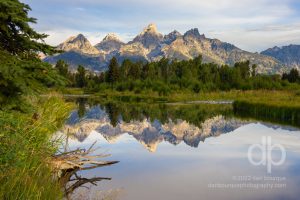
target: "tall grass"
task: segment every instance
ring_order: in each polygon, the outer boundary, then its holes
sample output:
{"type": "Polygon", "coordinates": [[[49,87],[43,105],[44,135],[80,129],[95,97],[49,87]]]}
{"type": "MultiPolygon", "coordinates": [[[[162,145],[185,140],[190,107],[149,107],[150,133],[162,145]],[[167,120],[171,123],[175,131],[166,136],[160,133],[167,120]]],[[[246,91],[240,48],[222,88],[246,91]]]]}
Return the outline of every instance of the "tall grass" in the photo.
{"type": "Polygon", "coordinates": [[[47,162],[55,151],[57,147],[54,143],[50,142],[51,135],[61,126],[71,109],[72,105],[64,102],[62,98],[57,95],[53,94],[44,98],[39,98],[33,97],[30,99],[32,108],[30,113],[10,112],[6,112],[0,111],[0,186],[0,199],[59,199],[62,195],[61,188],[58,182],[53,180],[50,167],[47,162]]]}
{"type": "MultiPolygon", "coordinates": [[[[173,91],[165,95],[160,95],[156,92],[151,90],[147,90],[137,93],[130,91],[122,91],[122,92],[107,89],[102,91],[98,93],[93,93],[89,96],[93,97],[102,98],[112,100],[122,100],[129,101],[137,102],[135,101],[144,102],[162,101],[175,102],[193,101],[200,100],[229,100],[238,101],[236,100],[267,104],[277,106],[300,107],[300,90],[249,90],[245,91],[241,90],[219,91],[209,92],[204,92],[194,93],[187,89],[182,89],[177,91],[173,91]]],[[[67,94],[78,94],[80,92],[74,93],[70,90],[66,89],[67,94]]]]}
{"type": "Polygon", "coordinates": [[[233,105],[233,109],[235,114],[236,115],[243,118],[251,118],[258,119],[264,121],[273,122],[283,124],[291,125],[295,126],[300,127],[300,107],[294,107],[282,105],[269,105],[265,103],[258,103],[246,101],[235,101],[233,105]]]}

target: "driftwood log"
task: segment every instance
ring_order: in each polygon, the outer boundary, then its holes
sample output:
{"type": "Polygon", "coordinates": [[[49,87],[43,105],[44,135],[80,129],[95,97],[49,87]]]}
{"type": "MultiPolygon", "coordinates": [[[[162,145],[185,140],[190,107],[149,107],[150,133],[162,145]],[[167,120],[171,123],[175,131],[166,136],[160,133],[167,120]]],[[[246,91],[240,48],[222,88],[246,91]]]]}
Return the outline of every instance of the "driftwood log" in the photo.
{"type": "Polygon", "coordinates": [[[55,155],[53,155],[51,160],[51,164],[54,170],[54,171],[78,169],[91,169],[103,166],[111,165],[119,162],[117,161],[102,161],[98,160],[101,158],[102,159],[111,155],[107,154],[90,155],[97,149],[92,147],[96,144],[94,142],[91,147],[88,149],[79,149],[67,152],[65,152],[55,155]]]}
{"type": "Polygon", "coordinates": [[[85,178],[78,175],[77,172],[85,170],[88,170],[100,167],[107,166],[118,163],[120,161],[103,161],[99,160],[111,155],[105,154],[92,155],[97,149],[93,147],[96,142],[91,145],[90,149],[79,149],[67,152],[65,152],[55,155],[53,155],[50,162],[53,169],[54,173],[61,183],[65,193],[65,197],[69,200],[69,195],[73,193],[74,190],[78,188],[83,186],[88,183],[95,185],[98,182],[104,180],[111,180],[111,178],[103,177],[85,178]]]}

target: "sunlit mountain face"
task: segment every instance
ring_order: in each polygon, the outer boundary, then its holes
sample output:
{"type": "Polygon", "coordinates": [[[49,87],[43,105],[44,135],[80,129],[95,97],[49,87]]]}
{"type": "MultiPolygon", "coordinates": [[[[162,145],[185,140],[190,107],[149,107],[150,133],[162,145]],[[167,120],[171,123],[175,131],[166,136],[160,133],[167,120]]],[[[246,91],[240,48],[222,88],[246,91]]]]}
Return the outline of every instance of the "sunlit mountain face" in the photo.
{"type": "Polygon", "coordinates": [[[240,49],[232,44],[215,39],[207,38],[204,34],[200,34],[198,28],[193,28],[182,34],[176,30],[168,34],[164,35],[159,32],[155,24],[149,24],[135,37],[130,41],[126,43],[121,40],[116,34],[110,33],[104,37],[104,39],[94,46],[89,41],[86,37],[81,34],[71,37],[59,45],[56,49],[64,51],[63,53],[46,57],[44,61],[54,64],[61,59],[67,62],[71,69],[76,69],[79,64],[84,66],[88,69],[95,72],[107,70],[109,62],[112,57],[116,57],[120,64],[126,59],[133,61],[149,62],[158,61],[163,58],[167,58],[171,60],[187,60],[192,59],[200,55],[203,57],[203,62],[208,63],[215,63],[219,65],[226,64],[232,66],[237,62],[248,60],[253,64],[258,65],[257,72],[262,73],[277,73],[289,68],[289,66],[270,56],[257,53],[253,53],[240,49]]]}

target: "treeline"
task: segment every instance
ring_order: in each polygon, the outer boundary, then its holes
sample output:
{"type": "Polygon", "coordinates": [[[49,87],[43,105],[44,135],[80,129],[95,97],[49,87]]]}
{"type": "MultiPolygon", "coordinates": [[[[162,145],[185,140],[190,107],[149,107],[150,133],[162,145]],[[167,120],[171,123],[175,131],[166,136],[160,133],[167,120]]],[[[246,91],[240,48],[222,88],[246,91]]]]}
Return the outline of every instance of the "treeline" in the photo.
{"type": "Polygon", "coordinates": [[[282,89],[292,85],[289,83],[300,83],[299,71],[293,68],[289,74],[277,75],[267,75],[257,74],[257,65],[251,65],[249,61],[241,62],[236,63],[233,67],[225,65],[220,66],[213,63],[202,63],[202,55],[191,60],[185,61],[174,61],[164,58],[156,62],[145,63],[141,62],[133,62],[127,59],[123,61],[120,66],[116,58],[112,58],[107,71],[97,74],[88,71],[83,66],[79,66],[76,73],[69,73],[68,66],[64,61],[58,61],[56,65],[56,69],[69,80],[69,86],[74,87],[81,87],[91,92],[95,92],[110,88],[119,91],[133,91],[137,93],[147,90],[155,91],[163,95],[175,90],[190,90],[196,93],[202,91],[225,90],[238,89],[242,90],[263,89],[282,89]]]}

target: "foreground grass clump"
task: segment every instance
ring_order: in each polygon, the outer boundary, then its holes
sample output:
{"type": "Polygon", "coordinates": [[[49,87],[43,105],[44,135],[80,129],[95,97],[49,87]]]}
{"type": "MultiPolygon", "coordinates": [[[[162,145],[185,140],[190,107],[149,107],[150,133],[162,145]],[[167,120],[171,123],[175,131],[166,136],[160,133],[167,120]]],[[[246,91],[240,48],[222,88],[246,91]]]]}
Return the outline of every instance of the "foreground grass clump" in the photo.
{"type": "Polygon", "coordinates": [[[42,99],[35,97],[31,98],[32,111],[28,113],[12,112],[6,112],[0,111],[0,186],[0,199],[58,199],[62,194],[60,186],[58,182],[53,180],[50,167],[47,163],[48,159],[55,153],[57,147],[57,143],[51,142],[50,139],[53,133],[61,126],[68,114],[72,106],[64,102],[62,98],[56,95],[51,95],[42,99]]]}

